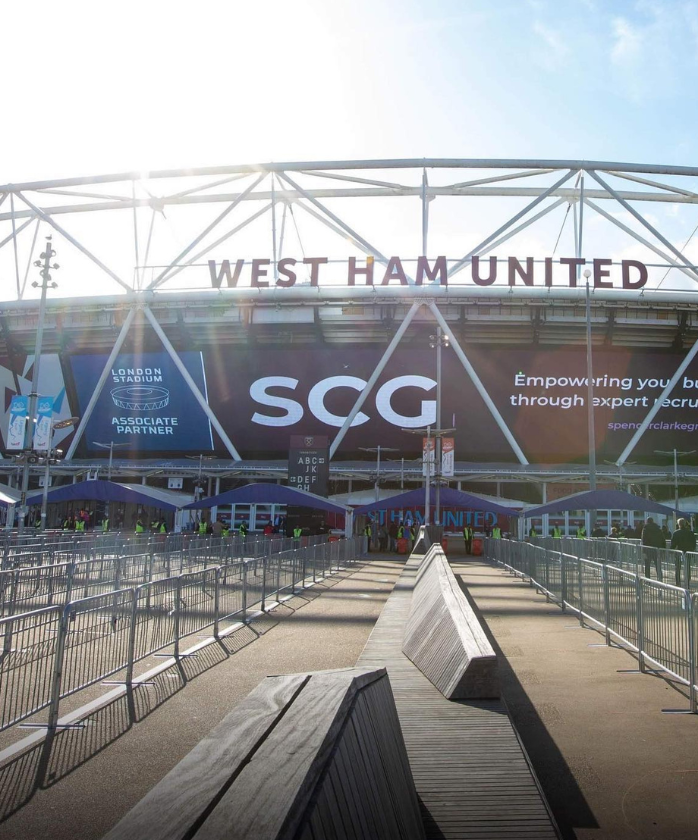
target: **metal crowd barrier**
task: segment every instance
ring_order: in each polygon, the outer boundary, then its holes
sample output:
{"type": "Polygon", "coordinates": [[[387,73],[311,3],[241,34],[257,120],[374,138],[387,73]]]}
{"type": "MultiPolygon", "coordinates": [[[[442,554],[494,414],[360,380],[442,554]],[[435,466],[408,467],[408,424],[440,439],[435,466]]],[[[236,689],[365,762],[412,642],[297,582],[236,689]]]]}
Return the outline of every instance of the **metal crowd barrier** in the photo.
{"type": "Polygon", "coordinates": [[[666,548],[655,548],[641,545],[641,541],[627,539],[617,540],[606,538],[592,539],[543,537],[530,539],[530,543],[539,547],[564,553],[574,556],[613,564],[614,566],[641,574],[646,577],[698,590],[698,552],[684,553],[666,548]]]}
{"type": "MultiPolygon", "coordinates": [[[[697,686],[698,595],[688,589],[643,576],[644,562],[636,559],[633,569],[625,569],[604,559],[600,561],[584,558],[579,551],[572,555],[560,549],[506,540],[486,539],[484,548],[486,557],[497,562],[514,573],[526,578],[564,611],[568,608],[578,614],[581,625],[588,620],[604,632],[606,644],[615,638],[637,653],[640,671],[659,671],[688,687],[690,712],[697,713],[697,686]]],[[[682,553],[673,551],[671,559],[665,563],[660,553],[657,557],[664,566],[670,566],[673,580],[675,555],[682,553]]],[[[623,562],[620,551],[616,559],[623,562]]],[[[566,546],[580,549],[584,546],[566,546]]]]}
{"type": "MultiPolygon", "coordinates": [[[[223,622],[245,621],[249,610],[258,606],[264,611],[271,597],[275,600],[343,567],[350,566],[367,553],[367,540],[364,536],[333,542],[312,542],[304,548],[298,547],[275,554],[240,558],[226,563],[124,587],[124,565],[114,580],[116,589],[0,619],[0,637],[4,641],[0,663],[0,732],[48,708],[48,728],[57,728],[60,700],[116,674],[123,674],[124,685],[134,686],[134,664],[168,647],[174,647],[173,657],[179,658],[182,639],[211,627],[217,639],[223,622]]],[[[85,575],[76,590],[77,564],[61,564],[73,577],[72,594],[93,585],[85,575]]],[[[137,574],[152,575],[152,555],[145,555],[148,560],[137,574]]],[[[14,572],[46,573],[47,566],[14,572]]]]}
{"type": "MultiPolygon", "coordinates": [[[[63,553],[53,552],[55,562],[23,565],[18,562],[0,572],[0,617],[65,602],[76,597],[86,597],[163,577],[169,577],[211,566],[224,565],[245,558],[257,559],[297,547],[323,544],[324,536],[309,537],[296,540],[289,538],[231,538],[197,537],[174,535],[177,539],[171,540],[158,536],[121,545],[119,552],[83,551],[71,552],[66,560],[63,553]]],[[[15,559],[24,555],[15,555],[15,559]]]]}

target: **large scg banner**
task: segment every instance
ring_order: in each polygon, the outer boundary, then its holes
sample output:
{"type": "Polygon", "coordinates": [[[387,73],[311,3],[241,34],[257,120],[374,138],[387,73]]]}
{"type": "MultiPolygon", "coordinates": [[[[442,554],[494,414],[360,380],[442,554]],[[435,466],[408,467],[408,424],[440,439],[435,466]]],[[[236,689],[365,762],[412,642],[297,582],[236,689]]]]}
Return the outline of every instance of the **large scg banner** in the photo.
{"type": "MultiPolygon", "coordinates": [[[[319,348],[219,348],[205,357],[212,407],[243,456],[284,453],[289,434],[335,436],[381,357],[384,347],[330,346],[319,348]]],[[[531,462],[564,462],[588,459],[586,352],[584,347],[547,349],[468,347],[468,357],[519,446],[531,462]]],[[[420,436],[404,431],[435,424],[436,362],[434,350],[406,346],[397,349],[347,433],[338,453],[356,453],[361,447],[390,446],[419,457],[420,436]]],[[[597,457],[616,460],[682,361],[682,355],[619,350],[594,351],[594,392],[597,457]]],[[[455,428],[455,452],[457,460],[516,462],[515,454],[453,350],[443,351],[442,426],[455,428]]],[[[698,363],[691,364],[633,453],[633,458],[653,458],[654,449],[698,449],[698,363]]]]}
{"type": "MultiPolygon", "coordinates": [[[[117,356],[87,426],[85,433],[86,449],[91,452],[99,451],[94,442],[131,444],[131,450],[143,455],[152,452],[208,452],[213,448],[210,422],[197,402],[171,358],[164,353],[125,354],[117,356]]],[[[78,414],[82,414],[86,408],[108,359],[106,355],[83,355],[71,357],[71,364],[79,403],[78,414]]],[[[203,358],[199,352],[185,352],[179,355],[187,370],[203,395],[207,396],[203,358]]]]}

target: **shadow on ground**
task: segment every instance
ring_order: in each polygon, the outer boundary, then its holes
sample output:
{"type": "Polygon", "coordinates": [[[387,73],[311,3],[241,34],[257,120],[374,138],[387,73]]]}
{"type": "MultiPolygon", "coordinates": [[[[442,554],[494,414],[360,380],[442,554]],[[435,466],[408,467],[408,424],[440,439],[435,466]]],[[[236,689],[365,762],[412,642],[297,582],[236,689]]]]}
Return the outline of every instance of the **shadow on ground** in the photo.
{"type": "MultiPolygon", "coordinates": [[[[521,743],[534,769],[549,805],[555,817],[564,840],[575,840],[575,828],[598,829],[598,824],[572,772],[494,636],[482,612],[470,594],[460,575],[456,571],[456,580],[476,614],[497,656],[503,699],[508,709],[521,743]]],[[[487,563],[481,557],[478,562],[487,563]]],[[[507,586],[508,582],[504,581],[502,586],[507,586]]],[[[459,558],[458,562],[468,562],[459,558]]],[[[496,614],[501,615],[499,607],[496,614]]]]}
{"type": "MultiPolygon", "coordinates": [[[[251,623],[243,625],[229,635],[198,649],[195,654],[183,657],[142,685],[127,689],[126,693],[107,703],[82,720],[75,728],[59,729],[0,768],[0,824],[6,820],[29,802],[38,791],[51,787],[103,751],[185,687],[187,683],[234,655],[343,580],[352,575],[352,571],[343,571],[326,580],[318,581],[312,589],[296,593],[266,613],[258,615],[251,623]]],[[[339,620],[346,622],[349,618],[343,615],[339,620]]]]}

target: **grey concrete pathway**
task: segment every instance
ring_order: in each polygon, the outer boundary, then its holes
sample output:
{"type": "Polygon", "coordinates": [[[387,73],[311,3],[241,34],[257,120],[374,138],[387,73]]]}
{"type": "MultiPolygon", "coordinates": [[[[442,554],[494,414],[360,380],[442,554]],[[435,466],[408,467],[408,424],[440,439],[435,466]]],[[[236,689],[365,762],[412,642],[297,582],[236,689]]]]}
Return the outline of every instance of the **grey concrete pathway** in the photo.
{"type": "Polygon", "coordinates": [[[90,717],[85,729],[57,734],[50,756],[46,758],[48,783],[39,789],[34,785],[42,763],[42,748],[35,749],[0,770],[0,839],[8,840],[98,840],[178,762],[244,697],[267,675],[354,666],[403,564],[392,557],[372,555],[372,562],[323,583],[275,610],[273,614],[234,634],[222,645],[212,645],[195,658],[184,660],[183,675],[175,667],[155,680],[155,685],[135,692],[136,724],[131,724],[125,697],[90,717]]]}
{"type": "Polygon", "coordinates": [[[617,647],[605,648],[602,635],[590,629],[581,629],[577,618],[560,610],[523,581],[478,558],[451,558],[453,569],[489,627],[496,647],[502,651],[503,692],[518,731],[564,835],[582,840],[695,840],[698,836],[698,716],[663,711],[688,709],[687,699],[677,689],[658,677],[633,673],[638,664],[631,654],[617,647]]]}

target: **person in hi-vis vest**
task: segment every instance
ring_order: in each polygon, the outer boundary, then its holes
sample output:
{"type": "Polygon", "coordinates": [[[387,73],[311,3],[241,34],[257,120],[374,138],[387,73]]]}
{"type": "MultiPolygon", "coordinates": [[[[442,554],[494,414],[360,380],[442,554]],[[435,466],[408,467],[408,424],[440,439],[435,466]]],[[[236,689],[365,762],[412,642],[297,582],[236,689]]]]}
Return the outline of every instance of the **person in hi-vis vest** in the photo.
{"type": "Polygon", "coordinates": [[[463,532],[465,549],[465,553],[469,556],[472,552],[472,543],[474,534],[472,526],[466,524],[463,528],[463,532]]]}

